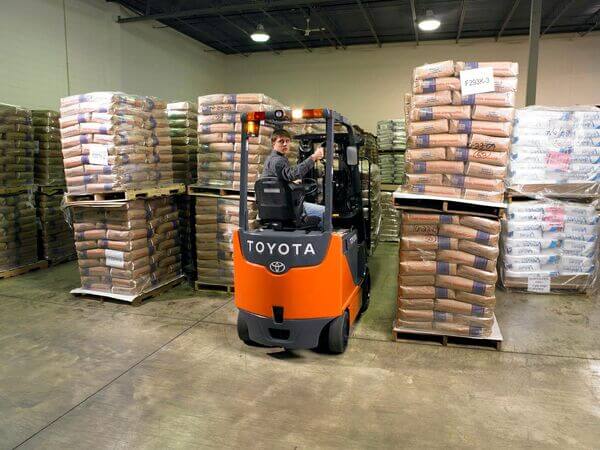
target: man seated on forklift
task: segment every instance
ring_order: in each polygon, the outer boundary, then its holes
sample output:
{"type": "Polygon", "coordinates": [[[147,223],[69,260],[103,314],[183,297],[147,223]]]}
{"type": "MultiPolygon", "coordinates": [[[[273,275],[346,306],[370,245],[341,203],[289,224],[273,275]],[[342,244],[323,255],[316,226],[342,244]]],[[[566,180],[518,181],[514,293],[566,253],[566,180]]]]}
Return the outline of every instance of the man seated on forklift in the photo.
{"type": "MultiPolygon", "coordinates": [[[[322,159],[324,155],[323,148],[319,147],[311,156],[295,166],[290,166],[288,159],[286,155],[290,149],[291,135],[287,130],[279,129],[274,131],[271,140],[273,150],[266,160],[263,171],[262,177],[275,177],[284,182],[302,183],[302,179],[314,166],[315,162],[322,159]]],[[[304,202],[304,209],[305,217],[319,217],[319,225],[323,219],[325,206],[313,203],[304,202]]]]}

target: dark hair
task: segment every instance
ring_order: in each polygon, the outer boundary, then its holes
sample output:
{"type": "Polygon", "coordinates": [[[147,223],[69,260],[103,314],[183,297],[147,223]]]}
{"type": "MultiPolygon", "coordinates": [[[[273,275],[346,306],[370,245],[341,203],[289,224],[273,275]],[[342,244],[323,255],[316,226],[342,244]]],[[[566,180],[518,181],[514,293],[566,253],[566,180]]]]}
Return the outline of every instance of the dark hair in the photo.
{"type": "Polygon", "coordinates": [[[293,138],[292,137],[291,133],[284,129],[276,129],[273,133],[271,137],[272,144],[274,142],[275,142],[278,137],[283,137],[287,138],[291,140],[293,138]]]}

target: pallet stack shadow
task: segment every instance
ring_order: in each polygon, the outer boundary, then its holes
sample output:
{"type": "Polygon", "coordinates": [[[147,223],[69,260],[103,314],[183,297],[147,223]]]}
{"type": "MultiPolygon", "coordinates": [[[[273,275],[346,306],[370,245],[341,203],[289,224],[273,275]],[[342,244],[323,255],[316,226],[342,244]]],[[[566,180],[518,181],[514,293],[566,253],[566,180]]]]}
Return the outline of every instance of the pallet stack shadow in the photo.
{"type": "Polygon", "coordinates": [[[536,107],[517,109],[509,169],[508,192],[510,202],[503,226],[503,256],[500,273],[503,287],[534,292],[553,292],[576,291],[592,295],[598,291],[599,242],[600,162],[600,110],[595,107],[536,107]]]}
{"type": "Polygon", "coordinates": [[[71,260],[76,256],[73,233],[62,208],[62,202],[66,186],[60,140],[59,112],[50,110],[32,110],[34,137],[36,143],[35,166],[36,202],[39,237],[39,257],[55,264],[71,260]]]}
{"type": "MultiPolygon", "coordinates": [[[[288,109],[280,103],[263,94],[212,94],[198,98],[198,139],[199,143],[198,164],[198,184],[204,186],[219,187],[228,189],[239,190],[240,171],[241,113],[253,111],[271,111],[277,109],[288,109]]],[[[271,150],[271,144],[270,137],[273,131],[272,127],[261,125],[259,136],[248,138],[248,150],[249,154],[248,169],[248,178],[249,188],[253,188],[255,182],[261,174],[264,162],[271,150]]]]}
{"type": "Polygon", "coordinates": [[[34,171],[34,157],[35,147],[33,134],[32,117],[30,110],[11,105],[0,104],[0,275],[9,276],[11,270],[36,263],[38,259],[36,214],[33,193],[34,171]]]}
{"type": "MultiPolygon", "coordinates": [[[[197,155],[198,151],[197,126],[197,105],[192,102],[182,101],[184,102],[168,103],[167,108],[171,137],[173,157],[173,167],[174,183],[193,184],[197,181],[197,155]]],[[[195,229],[194,216],[194,198],[186,193],[176,197],[179,210],[180,232],[182,265],[184,273],[189,281],[194,280],[196,275],[196,263],[194,239],[195,229]]]]}
{"type": "Polygon", "coordinates": [[[179,211],[173,195],[160,196],[160,186],[174,187],[170,131],[165,104],[156,98],[137,96],[111,92],[98,92],[61,99],[61,128],[68,203],[72,208],[72,219],[82,287],[71,292],[131,301],[181,278],[181,251],[179,237],[179,211]],[[102,193],[102,199],[90,194],[102,193]],[[144,198],[137,198],[139,190],[144,198]]]}
{"type": "Polygon", "coordinates": [[[479,201],[502,202],[504,198],[505,184],[517,85],[518,64],[510,62],[493,62],[485,63],[444,61],[415,68],[413,75],[413,87],[408,115],[408,148],[406,152],[406,181],[402,191],[409,193],[435,195],[479,201]],[[487,67],[493,69],[495,92],[470,95],[462,95],[459,74],[464,70],[487,67]]]}
{"type": "Polygon", "coordinates": [[[394,327],[394,331],[431,331],[439,334],[475,337],[491,336],[495,321],[494,308],[496,303],[495,286],[497,279],[496,263],[499,253],[500,220],[464,215],[454,215],[401,211],[401,233],[399,257],[398,300],[397,318],[394,327]]]}
{"type": "Polygon", "coordinates": [[[379,162],[381,173],[381,182],[385,184],[401,185],[404,181],[404,173],[406,142],[406,127],[404,119],[390,119],[377,122],[377,140],[379,148],[379,162]]]}

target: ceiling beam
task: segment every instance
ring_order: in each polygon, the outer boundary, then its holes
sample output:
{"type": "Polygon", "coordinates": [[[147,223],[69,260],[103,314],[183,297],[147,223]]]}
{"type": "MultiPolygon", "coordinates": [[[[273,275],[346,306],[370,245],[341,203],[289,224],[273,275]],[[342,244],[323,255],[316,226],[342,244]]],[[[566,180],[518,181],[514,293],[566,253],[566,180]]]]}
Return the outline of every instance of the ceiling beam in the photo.
{"type": "Polygon", "coordinates": [[[462,32],[464,22],[465,14],[465,0],[462,0],[461,2],[459,19],[458,28],[456,39],[456,43],[458,43],[462,32]]]}
{"type": "Polygon", "coordinates": [[[415,4],[414,0],[410,0],[410,4],[412,17],[413,26],[414,30],[416,45],[419,45],[419,41],[418,28],[416,14],[415,4]]]}
{"type": "Polygon", "coordinates": [[[287,34],[299,43],[307,52],[311,53],[313,51],[306,44],[297,37],[295,33],[291,31],[292,27],[288,24],[284,24],[280,21],[274,17],[268,12],[264,9],[261,9],[261,12],[265,15],[274,23],[278,26],[282,28],[285,32],[287,34]]]}
{"type": "Polygon", "coordinates": [[[334,30],[334,26],[328,18],[328,17],[321,14],[320,10],[316,8],[311,4],[308,4],[310,11],[314,13],[317,17],[321,23],[327,30],[342,49],[346,50],[346,46],[337,35],[334,30]]]}
{"type": "MultiPolygon", "coordinates": [[[[589,19],[592,23],[590,27],[585,31],[579,34],[582,37],[593,31],[600,23],[600,7],[589,19]]],[[[586,20],[586,23],[588,23],[588,20],[586,20]]]]}
{"type": "Polygon", "coordinates": [[[499,40],[505,29],[515,12],[520,2],[520,0],[514,0],[514,1],[511,8],[505,17],[501,26],[500,30],[497,35],[495,39],[497,41],[499,40]]]}
{"type": "Polygon", "coordinates": [[[554,13],[553,17],[550,22],[542,32],[541,35],[543,36],[555,23],[563,14],[574,2],[576,0],[565,0],[555,11],[555,15],[554,13]]]}
{"type": "MultiPolygon", "coordinates": [[[[324,33],[324,35],[327,40],[334,49],[337,49],[337,44],[329,35],[329,33],[324,33]]],[[[310,14],[307,14],[307,13],[304,8],[300,7],[299,9],[300,9],[305,19],[310,19],[310,14]]],[[[317,17],[319,20],[319,22],[323,22],[322,21],[319,15],[317,17]]],[[[323,23],[321,23],[323,29],[324,27],[327,32],[326,28],[323,23]]]]}
{"type": "Polygon", "coordinates": [[[357,4],[358,4],[365,19],[377,44],[381,49],[382,45],[382,44],[376,32],[373,20],[369,13],[366,9],[361,0],[356,0],[357,4]]]}
{"type": "MultiPolygon", "coordinates": [[[[249,55],[236,48],[225,42],[213,36],[209,35],[207,36],[221,45],[231,50],[236,54],[239,54],[247,58],[249,55]]],[[[193,25],[189,24],[184,21],[180,19],[176,19],[176,21],[198,33],[207,35],[206,31],[203,29],[199,29],[193,25]]],[[[202,25],[206,28],[206,23],[202,25]]]]}
{"type": "Polygon", "coordinates": [[[121,24],[135,22],[153,20],[165,20],[198,16],[216,16],[233,12],[239,12],[243,13],[250,12],[262,12],[263,10],[276,8],[280,9],[291,8],[298,6],[314,5],[319,4],[330,3],[335,0],[279,0],[276,2],[260,0],[259,1],[234,5],[196,9],[192,9],[168,13],[161,13],[131,17],[118,17],[117,22],[121,24]]]}

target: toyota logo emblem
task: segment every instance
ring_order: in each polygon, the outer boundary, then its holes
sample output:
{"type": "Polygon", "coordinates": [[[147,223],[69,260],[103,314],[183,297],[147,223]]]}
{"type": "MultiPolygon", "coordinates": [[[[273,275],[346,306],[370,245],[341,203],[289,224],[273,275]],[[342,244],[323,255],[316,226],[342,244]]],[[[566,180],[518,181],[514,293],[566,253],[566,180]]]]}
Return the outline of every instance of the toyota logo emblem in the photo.
{"type": "Polygon", "coordinates": [[[286,269],[286,268],[285,264],[279,261],[274,261],[269,264],[269,269],[274,273],[283,273],[286,269]]]}

